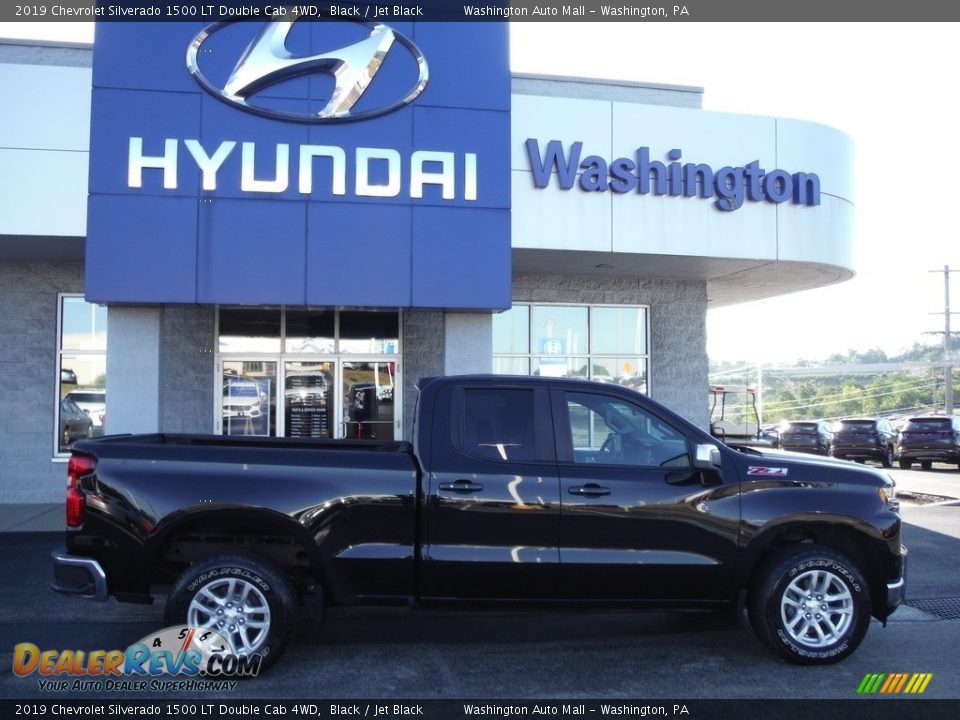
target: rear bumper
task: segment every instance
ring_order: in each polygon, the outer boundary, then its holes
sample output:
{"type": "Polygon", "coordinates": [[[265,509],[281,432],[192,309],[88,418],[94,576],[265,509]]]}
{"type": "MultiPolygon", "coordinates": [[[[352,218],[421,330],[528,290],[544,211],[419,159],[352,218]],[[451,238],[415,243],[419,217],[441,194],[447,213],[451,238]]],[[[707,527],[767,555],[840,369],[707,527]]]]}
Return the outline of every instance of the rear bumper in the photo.
{"type": "Polygon", "coordinates": [[[887,596],[887,615],[891,613],[904,602],[906,591],[907,565],[908,552],[906,548],[902,546],[899,564],[900,566],[900,574],[897,580],[887,584],[886,588],[887,596]]]}
{"type": "Polygon", "coordinates": [[[926,460],[935,461],[942,461],[952,463],[956,463],[960,462],[960,449],[954,448],[912,448],[908,449],[899,449],[898,458],[905,460],[920,461],[926,460]]]}
{"type": "Polygon", "coordinates": [[[62,594],[83,597],[105,602],[109,596],[107,580],[105,573],[98,562],[90,558],[70,555],[62,550],[56,550],[51,553],[54,573],[54,581],[51,585],[52,589],[62,594]]]}
{"type": "Polygon", "coordinates": [[[832,450],[832,456],[841,459],[869,459],[880,460],[885,456],[886,448],[882,447],[872,446],[868,447],[864,446],[839,446],[834,444],[832,450]]]}
{"type": "Polygon", "coordinates": [[[785,451],[794,452],[823,455],[825,456],[829,453],[826,447],[811,444],[807,445],[806,444],[802,445],[781,442],[780,449],[785,451]]]}

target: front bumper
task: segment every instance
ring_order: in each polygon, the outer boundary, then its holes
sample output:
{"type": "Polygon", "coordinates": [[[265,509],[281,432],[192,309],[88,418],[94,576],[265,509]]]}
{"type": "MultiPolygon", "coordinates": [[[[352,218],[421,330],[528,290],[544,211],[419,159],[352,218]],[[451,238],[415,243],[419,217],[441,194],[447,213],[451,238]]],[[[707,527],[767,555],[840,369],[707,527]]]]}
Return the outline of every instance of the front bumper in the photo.
{"type": "Polygon", "coordinates": [[[906,547],[902,547],[900,558],[900,574],[898,579],[893,582],[887,584],[886,588],[887,598],[887,615],[891,613],[904,602],[906,591],[907,565],[908,552],[906,547]]]}
{"type": "Polygon", "coordinates": [[[51,553],[54,573],[54,581],[51,585],[52,589],[62,594],[83,597],[105,602],[109,596],[107,578],[100,564],[95,560],[90,558],[70,555],[62,550],[56,550],[51,553]]]}

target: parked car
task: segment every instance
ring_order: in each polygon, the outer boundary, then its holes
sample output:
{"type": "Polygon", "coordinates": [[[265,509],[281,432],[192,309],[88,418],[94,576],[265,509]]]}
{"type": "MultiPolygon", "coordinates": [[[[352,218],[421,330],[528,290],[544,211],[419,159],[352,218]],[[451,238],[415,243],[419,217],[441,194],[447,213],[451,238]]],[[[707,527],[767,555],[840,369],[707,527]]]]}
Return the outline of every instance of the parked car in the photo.
{"type": "Polygon", "coordinates": [[[780,431],[779,444],[780,449],[788,451],[812,453],[822,455],[829,455],[832,446],[833,434],[830,424],[825,421],[819,420],[817,421],[791,421],[780,431]]]}
{"type": "Polygon", "coordinates": [[[101,388],[87,388],[73,390],[67,394],[66,398],[73,401],[82,410],[87,412],[93,422],[95,434],[102,434],[102,430],[106,414],[105,411],[106,402],[105,397],[105,389],[101,388]]]}
{"type": "Polygon", "coordinates": [[[904,599],[907,557],[893,482],[887,473],[863,466],[751,448],[729,448],[666,407],[618,384],[520,376],[460,376],[420,380],[413,442],[329,441],[160,434],[111,436],[79,442],[68,464],[66,549],[54,552],[54,589],[65,594],[148,603],[155,592],[167,595],[166,622],[214,629],[225,634],[238,654],[272,663],[294,634],[298,608],[358,604],[520,604],[538,611],[552,604],[738,609],[744,597],[753,628],[770,651],[799,664],[838,662],[856,649],[874,618],[884,621],[904,599]]]}
{"type": "Polygon", "coordinates": [[[862,461],[869,459],[879,461],[886,469],[893,466],[898,439],[898,433],[891,422],[882,418],[844,418],[837,423],[834,429],[832,444],[832,454],[835,458],[862,461]]]}
{"type": "Polygon", "coordinates": [[[223,389],[222,414],[224,419],[233,418],[260,418],[262,410],[262,403],[266,398],[258,383],[250,379],[232,378],[224,382],[223,389]]]}
{"type": "Polygon", "coordinates": [[[75,440],[82,438],[90,438],[93,434],[93,419],[73,401],[66,397],[61,402],[60,408],[59,429],[60,444],[62,449],[69,448],[75,440]]]}
{"type": "Polygon", "coordinates": [[[930,470],[934,461],[960,464],[960,418],[944,416],[911,417],[901,432],[897,453],[900,469],[909,469],[913,462],[918,462],[923,470],[930,470]]]}

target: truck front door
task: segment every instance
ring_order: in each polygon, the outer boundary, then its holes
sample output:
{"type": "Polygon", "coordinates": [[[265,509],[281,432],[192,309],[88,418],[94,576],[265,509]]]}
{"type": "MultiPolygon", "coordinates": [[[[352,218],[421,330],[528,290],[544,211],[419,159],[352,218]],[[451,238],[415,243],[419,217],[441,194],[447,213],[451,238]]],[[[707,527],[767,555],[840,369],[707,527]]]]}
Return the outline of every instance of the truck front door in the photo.
{"type": "Polygon", "coordinates": [[[421,595],[426,598],[525,599],[554,596],[557,590],[559,554],[559,480],[556,466],[547,387],[533,388],[506,380],[501,384],[478,383],[449,386],[438,394],[436,408],[445,408],[434,416],[430,472],[425,481],[425,502],[422,518],[421,595]]]}
{"type": "Polygon", "coordinates": [[[561,596],[578,599],[664,600],[715,600],[729,595],[733,576],[739,518],[739,497],[733,488],[717,472],[696,470],[692,465],[690,443],[686,435],[637,401],[626,400],[622,394],[554,389],[552,395],[562,506],[560,529],[561,596]]]}

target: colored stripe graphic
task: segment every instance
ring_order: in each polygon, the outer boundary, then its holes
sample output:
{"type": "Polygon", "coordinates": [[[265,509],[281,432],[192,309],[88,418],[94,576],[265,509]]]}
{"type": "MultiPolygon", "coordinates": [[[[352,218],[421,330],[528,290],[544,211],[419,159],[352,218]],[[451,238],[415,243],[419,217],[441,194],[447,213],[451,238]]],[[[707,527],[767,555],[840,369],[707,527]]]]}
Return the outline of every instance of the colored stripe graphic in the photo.
{"type": "Polygon", "coordinates": [[[896,687],[894,692],[899,693],[901,692],[906,682],[907,682],[908,676],[906,673],[902,673],[901,678],[896,687]]]}
{"type": "Polygon", "coordinates": [[[857,689],[857,694],[901,694],[923,694],[933,677],[932,673],[867,673],[863,678],[857,689]]]}
{"type": "Polygon", "coordinates": [[[884,674],[868,673],[864,678],[859,687],[857,692],[861,694],[872,694],[876,692],[885,676],[884,674]]]}

